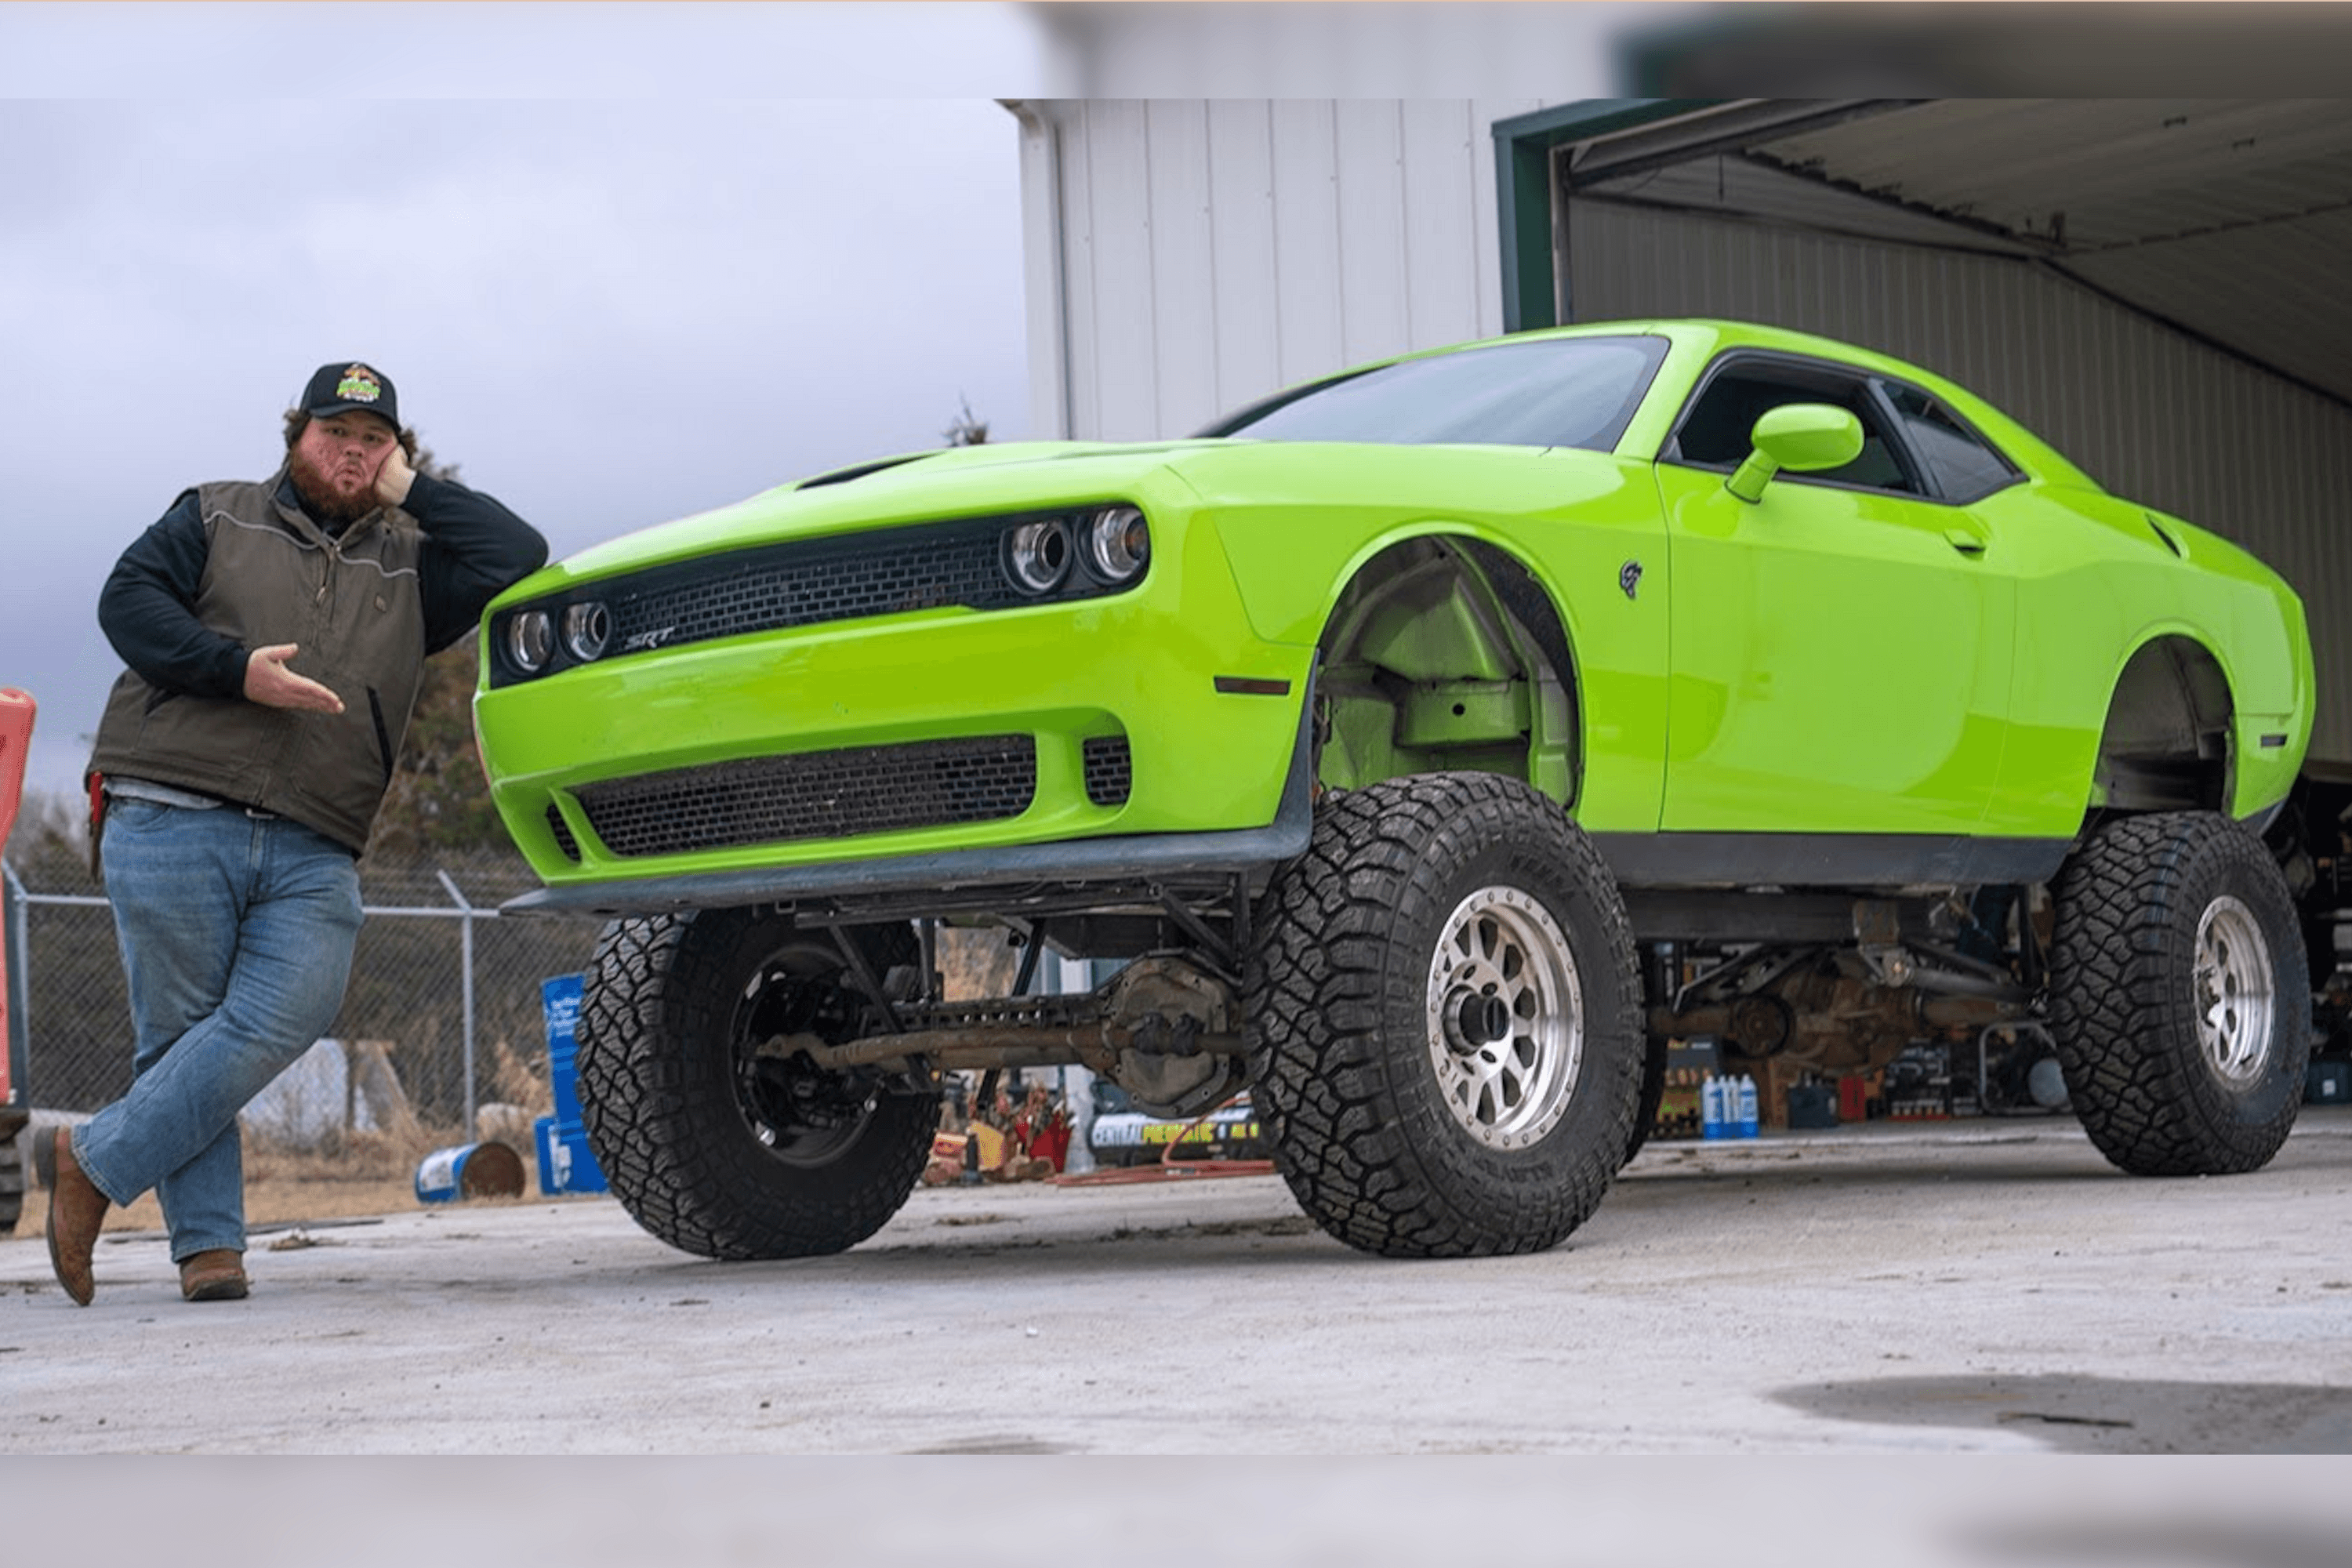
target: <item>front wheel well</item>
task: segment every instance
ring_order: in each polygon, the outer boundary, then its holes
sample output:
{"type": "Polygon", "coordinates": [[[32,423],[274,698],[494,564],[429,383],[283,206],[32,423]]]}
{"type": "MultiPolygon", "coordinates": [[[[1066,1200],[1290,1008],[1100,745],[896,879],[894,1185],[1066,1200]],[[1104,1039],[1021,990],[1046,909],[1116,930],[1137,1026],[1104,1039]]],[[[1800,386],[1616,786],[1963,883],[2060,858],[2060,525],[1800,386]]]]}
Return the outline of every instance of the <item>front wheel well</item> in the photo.
{"type": "Polygon", "coordinates": [[[1549,595],[1528,568],[1501,548],[1467,538],[1429,535],[1393,544],[1364,563],[1339,595],[1318,644],[1316,729],[1318,783],[1352,788],[1406,774],[1452,771],[1488,772],[1521,779],[1564,805],[1573,805],[1579,773],[1579,719],[1574,661],[1563,619],[1549,595]]]}

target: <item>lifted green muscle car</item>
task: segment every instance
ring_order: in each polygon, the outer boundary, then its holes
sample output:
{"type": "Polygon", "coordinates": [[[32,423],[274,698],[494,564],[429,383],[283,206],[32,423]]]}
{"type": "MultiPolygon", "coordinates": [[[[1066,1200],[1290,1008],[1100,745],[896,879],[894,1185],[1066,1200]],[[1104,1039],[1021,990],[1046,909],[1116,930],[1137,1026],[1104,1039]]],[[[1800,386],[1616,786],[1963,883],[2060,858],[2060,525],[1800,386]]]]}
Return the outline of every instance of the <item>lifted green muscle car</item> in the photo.
{"type": "Polygon", "coordinates": [[[1918,1040],[2041,1042],[2099,1148],[2139,1173],[2242,1172],[2269,1160],[2295,1116],[2309,1045],[2306,960],[2284,881],[2260,837],[2295,779],[2313,719],[2312,661],[2297,598],[2259,561],[2189,523],[2115,497],[1995,408],[1925,370],[1822,339],[1725,321],[1583,326],[1395,359],[1277,395],[1185,441],[983,446],[895,458],[816,477],[593,549],[517,584],[487,616],[477,725],[499,809],[546,886],[523,905],[612,913],[588,976],[577,1056],[591,1143],[616,1194],[656,1236],[708,1256],[779,1258],[846,1248],[887,1221],[924,1165],[945,1070],[1084,1062],[1157,1116],[1200,1115],[1244,1087],[1298,1201],[1335,1237],[1386,1256],[1453,1256],[1548,1247],[1590,1215],[1655,1110],[1670,1037],[1712,1035],[1738,1066],[1777,1057],[1828,1075],[1870,1071],[1918,1040]],[[940,921],[998,928],[1025,956],[1013,995],[945,999],[929,947],[940,921]],[[1091,995],[1033,994],[1035,956],[1128,960],[1091,995]]]}

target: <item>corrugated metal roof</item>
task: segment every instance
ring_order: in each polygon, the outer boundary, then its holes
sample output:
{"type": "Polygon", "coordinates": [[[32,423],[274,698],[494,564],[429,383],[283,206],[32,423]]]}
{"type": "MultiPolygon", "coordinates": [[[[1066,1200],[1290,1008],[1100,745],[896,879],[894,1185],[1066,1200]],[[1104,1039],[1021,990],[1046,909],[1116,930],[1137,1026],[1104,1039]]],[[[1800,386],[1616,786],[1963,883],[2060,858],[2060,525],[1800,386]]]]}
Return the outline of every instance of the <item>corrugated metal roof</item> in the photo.
{"type": "Polygon", "coordinates": [[[1866,115],[1822,125],[1816,105],[1790,101],[1783,128],[1759,121],[1753,101],[1690,117],[1696,141],[1712,117],[1752,126],[1735,149],[1629,174],[1570,175],[1577,193],[1684,210],[1739,213],[1812,230],[1961,248],[2026,253],[2132,307],[2346,402],[2352,403],[2352,310],[2346,308],[2347,239],[2352,237],[2352,100],[1939,100],[1888,104],[1866,115]]]}

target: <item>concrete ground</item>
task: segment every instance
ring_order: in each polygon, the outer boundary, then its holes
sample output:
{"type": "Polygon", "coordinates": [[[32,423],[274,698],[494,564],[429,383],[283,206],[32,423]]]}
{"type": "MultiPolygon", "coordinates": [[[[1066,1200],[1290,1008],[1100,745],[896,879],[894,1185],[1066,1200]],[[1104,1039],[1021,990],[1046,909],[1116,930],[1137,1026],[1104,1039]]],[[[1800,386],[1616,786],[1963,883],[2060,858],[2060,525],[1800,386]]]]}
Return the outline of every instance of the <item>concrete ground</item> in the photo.
{"type": "Polygon", "coordinates": [[[109,1235],[99,1247],[97,1304],[78,1310],[56,1288],[39,1239],[0,1239],[0,1454],[563,1454],[1772,1455],[2341,1454],[2352,1444],[2352,1110],[2313,1108],[2264,1172],[2224,1180],[2140,1181],[2113,1173],[2069,1120],[2041,1118],[1873,1127],[1644,1150],[1582,1231],[1539,1257],[1410,1264],[1360,1257],[1307,1224],[1277,1178],[1198,1178],[1145,1185],[925,1188],[877,1238],[839,1258],[722,1266],[677,1253],[640,1232],[614,1201],[587,1198],[442,1206],[256,1236],[247,1302],[184,1305],[160,1235],[109,1235]]]}

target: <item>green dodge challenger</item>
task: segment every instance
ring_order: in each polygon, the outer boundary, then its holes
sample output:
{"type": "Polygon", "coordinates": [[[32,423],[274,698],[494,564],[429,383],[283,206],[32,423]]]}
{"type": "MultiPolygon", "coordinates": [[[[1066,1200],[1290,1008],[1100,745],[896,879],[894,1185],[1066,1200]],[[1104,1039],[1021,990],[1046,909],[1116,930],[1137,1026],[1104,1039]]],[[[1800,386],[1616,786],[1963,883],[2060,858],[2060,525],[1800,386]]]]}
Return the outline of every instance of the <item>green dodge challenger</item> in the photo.
{"type": "Polygon", "coordinates": [[[2298,774],[2314,713],[2312,663],[2300,602],[2274,573],[2221,537],[2112,494],[1997,409],[1929,372],[1835,342],[1727,321],[1580,326],[1391,360],[1278,394],[1184,441],[974,446],[861,464],[599,546],[517,584],[486,616],[477,727],[499,810],[545,885],[521,906],[611,914],[587,975],[577,1057],[590,1142],[617,1195],[655,1236],[716,1258],[796,1257],[852,1247],[891,1217],[925,1164],[945,1071],[1084,1063],[1156,1116],[1204,1114],[1246,1086],[1277,1163],[1306,1211],[1336,1237],[1383,1256],[1465,1256],[1549,1247],[1588,1217],[1652,1121],[1675,1037],[1713,1037],[1729,1062],[1864,1074],[1922,1041],[2055,1056],[2074,1110],[2114,1164],[2142,1174],[2243,1172],[2269,1161],[2294,1121],[2310,1046],[2307,960],[2285,881],[2262,837],[2298,774]],[[946,999],[932,951],[941,923],[995,929],[1024,955],[1010,995],[946,999]],[[1037,956],[1122,961],[1091,994],[1039,994],[1037,956]]]}

